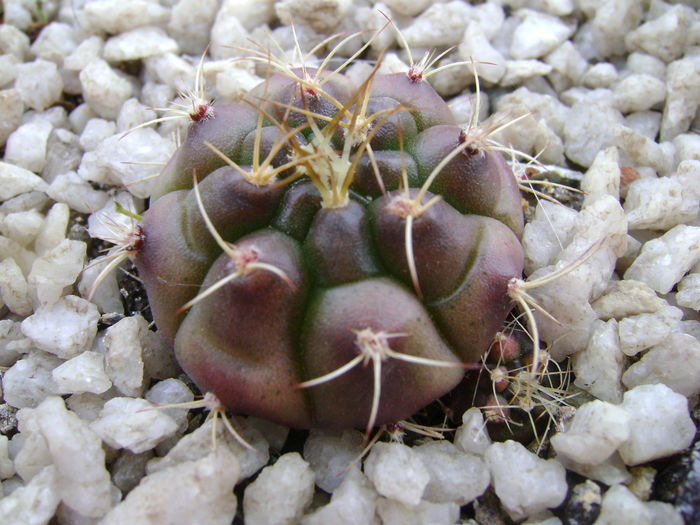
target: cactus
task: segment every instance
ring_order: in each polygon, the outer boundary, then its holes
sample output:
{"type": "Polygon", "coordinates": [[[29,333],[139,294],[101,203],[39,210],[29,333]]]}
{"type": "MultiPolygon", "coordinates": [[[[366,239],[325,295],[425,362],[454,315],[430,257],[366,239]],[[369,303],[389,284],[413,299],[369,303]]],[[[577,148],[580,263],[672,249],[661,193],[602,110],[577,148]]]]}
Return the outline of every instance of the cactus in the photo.
{"type": "Polygon", "coordinates": [[[376,68],[362,85],[356,86],[339,71],[274,65],[277,70],[239,103],[214,106],[199,98],[191,110],[187,135],[159,178],[150,203],[127,250],[143,280],[158,329],[172,346],[182,367],[203,392],[213,392],[231,411],[264,417],[294,427],[365,428],[400,421],[453,389],[463,379],[465,369],[478,363],[514,305],[507,284],[522,275],[523,255],[519,240],[523,226],[521,201],[515,177],[500,153],[457,125],[446,103],[413,67],[409,73],[379,74],[376,68]]]}

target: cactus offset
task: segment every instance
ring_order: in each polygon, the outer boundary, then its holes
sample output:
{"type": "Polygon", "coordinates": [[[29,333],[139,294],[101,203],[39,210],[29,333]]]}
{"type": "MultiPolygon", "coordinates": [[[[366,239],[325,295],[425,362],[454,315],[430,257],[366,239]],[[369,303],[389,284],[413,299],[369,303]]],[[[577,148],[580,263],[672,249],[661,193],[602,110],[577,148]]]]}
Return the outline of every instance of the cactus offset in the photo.
{"type": "Polygon", "coordinates": [[[144,283],[157,327],[174,349],[179,362],[203,392],[212,392],[233,411],[268,418],[293,427],[366,428],[400,421],[451,390],[463,379],[464,369],[479,361],[514,305],[507,284],[522,274],[523,256],[519,240],[524,225],[517,182],[499,151],[482,147],[457,126],[446,103],[420,75],[373,73],[357,88],[338,71],[273,65],[278,69],[238,104],[208,106],[205,117],[193,119],[183,142],[163,172],[141,224],[138,248],[129,252],[144,283]]]}

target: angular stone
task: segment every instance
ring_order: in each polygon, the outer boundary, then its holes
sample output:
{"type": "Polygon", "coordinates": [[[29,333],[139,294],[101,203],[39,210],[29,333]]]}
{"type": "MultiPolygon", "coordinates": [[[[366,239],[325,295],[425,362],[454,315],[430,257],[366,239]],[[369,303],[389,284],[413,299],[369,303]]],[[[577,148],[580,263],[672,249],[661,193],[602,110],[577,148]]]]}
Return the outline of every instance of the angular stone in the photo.
{"type": "Polygon", "coordinates": [[[534,515],[548,508],[554,508],[563,502],[567,492],[565,469],[556,460],[544,460],[531,453],[521,444],[510,440],[505,442],[492,444],[486,452],[485,457],[491,473],[494,489],[502,504],[513,519],[518,520],[534,515]]]}
{"type": "Polygon", "coordinates": [[[592,303],[593,308],[600,319],[606,321],[612,318],[619,319],[645,313],[655,313],[668,304],[657,295],[646,283],[629,279],[611,282],[605,294],[592,303]]]}
{"type": "Polygon", "coordinates": [[[64,394],[87,393],[101,394],[108,390],[112,385],[104,369],[104,356],[98,352],[86,351],[79,355],[70,359],[56,368],[52,372],[52,376],[57,388],[57,393],[64,394]]]}
{"type": "Polygon", "coordinates": [[[105,354],[105,369],[114,386],[124,395],[134,397],[139,397],[143,393],[145,378],[144,371],[142,338],[144,332],[148,330],[148,323],[140,316],[126,317],[108,328],[104,336],[105,354]]]}
{"type": "Polygon", "coordinates": [[[34,314],[23,321],[21,326],[23,334],[31,339],[39,349],[52,353],[63,359],[70,359],[89,349],[96,335],[99,313],[93,304],[76,296],[67,296],[60,299],[53,305],[40,307],[34,314]]]}
{"type": "Polygon", "coordinates": [[[33,262],[27,280],[30,287],[30,292],[41,307],[50,307],[59,301],[64,294],[64,289],[74,284],[84,265],[86,250],[86,243],[79,241],[64,239],[59,244],[47,251],[33,262]]]}
{"type": "Polygon", "coordinates": [[[374,445],[364,464],[364,471],[380,495],[410,506],[415,505],[419,503],[430,480],[430,474],[417,453],[412,449],[402,444],[378,442],[374,445]]]}
{"type": "Polygon", "coordinates": [[[342,483],[345,475],[349,472],[348,466],[358,459],[362,452],[362,435],[359,431],[351,430],[340,432],[312,430],[309,435],[304,445],[304,457],[314,471],[316,485],[324,491],[331,493],[342,483]]]}
{"type": "Polygon", "coordinates": [[[269,457],[268,444],[259,432],[253,428],[248,426],[241,427],[237,425],[239,434],[254,450],[245,447],[232,436],[221,421],[216,422],[216,433],[213,433],[214,420],[210,419],[194,431],[181,438],[175,446],[171,448],[164,457],[154,459],[148,463],[146,471],[150,474],[189,461],[198,460],[210,453],[217,447],[226,448],[237,460],[239,464],[239,480],[247,479],[256,473],[267,464],[269,457]]]}
{"type": "Polygon", "coordinates": [[[455,431],[454,443],[456,447],[464,452],[470,453],[482,457],[486,450],[491,443],[481,410],[477,408],[471,408],[462,414],[462,425],[455,431]]]}
{"type": "Polygon", "coordinates": [[[700,226],[677,225],[660,237],[649,241],[644,244],[639,255],[624,274],[624,279],[632,279],[644,282],[657,292],[661,294],[666,294],[673,288],[692,267],[700,261],[700,226]]]}
{"type": "Polygon", "coordinates": [[[106,402],[98,419],[91,423],[91,428],[111,447],[117,449],[125,448],[134,453],[140,453],[153,448],[160,442],[174,434],[178,427],[177,423],[168,415],[154,408],[152,404],[142,399],[135,399],[123,397],[117,397],[106,402]]]}
{"type": "Polygon", "coordinates": [[[657,312],[627,317],[619,321],[618,330],[621,350],[626,355],[633,356],[640,352],[664,341],[672,331],[676,330],[683,315],[682,310],[676,307],[666,306],[657,312]]]}
{"type": "Polygon", "coordinates": [[[674,332],[669,334],[660,342],[645,353],[641,359],[628,368],[622,377],[623,383],[630,389],[643,384],[664,384],[676,392],[690,398],[700,393],[700,342],[693,336],[678,332],[674,332]]]}
{"type": "Polygon", "coordinates": [[[599,399],[616,404],[622,400],[622,390],[621,379],[625,362],[625,357],[620,348],[618,332],[618,324],[616,320],[612,319],[606,322],[595,321],[589,342],[585,350],[573,355],[573,366],[576,376],[575,385],[587,391],[599,399]]]}
{"type": "Polygon", "coordinates": [[[186,462],[172,468],[161,471],[148,476],[128,494],[124,501],[112,509],[101,521],[101,525],[130,525],[136,523],[147,525],[159,525],[165,523],[197,523],[215,525],[231,525],[236,512],[237,502],[233,489],[238,477],[237,459],[222,448],[197,461],[186,462]]]}
{"type": "Polygon", "coordinates": [[[621,407],[630,415],[630,435],[627,441],[618,448],[626,465],[636,465],[674,454],[683,450],[691,443],[696,430],[688,412],[687,398],[662,384],[638,386],[626,392],[621,407]]]}
{"type": "Polygon", "coordinates": [[[36,419],[50,451],[53,464],[55,464],[59,491],[63,502],[82,515],[90,517],[101,517],[111,508],[111,485],[110,476],[105,466],[105,454],[102,447],[102,440],[78,416],[66,409],[62,399],[58,397],[49,397],[36,408],[36,419]]]}
{"type": "Polygon", "coordinates": [[[50,521],[53,516],[60,501],[60,496],[58,492],[58,484],[55,467],[51,466],[44,469],[25,486],[18,488],[5,498],[0,499],[0,522],[9,525],[44,525],[50,521]]]}
{"type": "Polygon", "coordinates": [[[303,518],[301,525],[323,525],[332,524],[337,525],[372,524],[375,520],[375,512],[378,496],[372,485],[356,466],[349,469],[342,482],[333,493],[330,503],[320,508],[303,518]]]}
{"type": "Polygon", "coordinates": [[[274,464],[263,469],[254,482],[249,485],[244,492],[243,507],[247,525],[291,525],[299,520],[311,502],[314,488],[314,474],[305,460],[296,452],[283,455],[274,464]]]}
{"type": "Polygon", "coordinates": [[[478,456],[462,452],[454,445],[447,441],[432,441],[414,448],[428,470],[430,478],[423,495],[423,499],[436,503],[445,503],[454,502],[461,506],[467,504],[483,494],[490,482],[490,476],[486,463],[478,456]]]}
{"type": "Polygon", "coordinates": [[[613,404],[597,400],[586,403],[578,408],[573,420],[569,424],[564,432],[559,432],[551,438],[552,444],[558,455],[563,455],[577,463],[587,465],[594,465],[599,464],[606,460],[616,451],[617,447],[629,437],[629,416],[624,410],[613,404]]]}

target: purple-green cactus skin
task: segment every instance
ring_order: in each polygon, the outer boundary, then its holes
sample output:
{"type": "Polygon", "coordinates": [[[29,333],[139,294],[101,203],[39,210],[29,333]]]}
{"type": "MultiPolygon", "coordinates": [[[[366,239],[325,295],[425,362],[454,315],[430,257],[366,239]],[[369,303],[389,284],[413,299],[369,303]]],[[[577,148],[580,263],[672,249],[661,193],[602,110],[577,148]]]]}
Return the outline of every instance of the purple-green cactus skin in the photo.
{"type": "Polygon", "coordinates": [[[203,392],[213,392],[229,409],[301,428],[347,428],[391,423],[404,419],[453,389],[463,378],[465,365],[478,363],[513,306],[507,290],[508,281],[521,276],[524,260],[519,240],[524,224],[516,179],[499,152],[469,143],[469,136],[455,122],[447,105],[426,81],[405,74],[373,75],[362,86],[355,86],[344,76],[305,69],[273,74],[241,103],[211,107],[210,117],[191,122],[187,137],[164,170],[142,223],[142,241],[134,258],[160,332],[174,348],[178,361],[203,392]],[[211,227],[233,247],[223,253],[211,227]]]}

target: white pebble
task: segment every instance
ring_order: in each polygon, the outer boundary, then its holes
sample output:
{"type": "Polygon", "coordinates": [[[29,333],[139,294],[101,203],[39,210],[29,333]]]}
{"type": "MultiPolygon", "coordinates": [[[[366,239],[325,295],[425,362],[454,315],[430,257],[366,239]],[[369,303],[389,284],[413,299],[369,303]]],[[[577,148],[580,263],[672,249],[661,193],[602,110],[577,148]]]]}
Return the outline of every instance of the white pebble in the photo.
{"type": "MultiPolygon", "coordinates": [[[[178,379],[172,378],[157,382],[147,391],[144,397],[149,401],[157,405],[177,404],[193,402],[194,395],[188,386],[178,379]]],[[[168,408],[164,411],[171,416],[179,425],[187,423],[187,409],[183,408],[168,408]]]]}
{"type": "Polygon", "coordinates": [[[27,282],[20,268],[12,257],[8,257],[0,263],[0,297],[9,310],[14,313],[21,316],[27,316],[31,314],[33,310],[32,303],[29,295],[27,282]]]}
{"type": "Polygon", "coordinates": [[[53,464],[56,466],[57,480],[62,501],[80,514],[90,517],[102,517],[111,506],[111,487],[110,476],[105,466],[105,455],[100,438],[75,414],[66,409],[62,399],[58,397],[49,397],[36,408],[35,416],[41,432],[47,442],[53,464]]]}
{"type": "Polygon", "coordinates": [[[86,248],[85,242],[65,239],[56,246],[45,253],[34,261],[27,279],[32,296],[37,298],[35,302],[42,306],[54,304],[63,296],[65,288],[72,285],[76,280],[84,264],[86,248]]]}
{"type": "Polygon", "coordinates": [[[84,393],[82,394],[74,394],[68,397],[66,403],[69,409],[77,414],[83,420],[90,423],[98,419],[103,407],[107,400],[98,395],[89,393],[84,393]]]}
{"type": "Polygon", "coordinates": [[[96,190],[86,181],[82,178],[74,171],[69,171],[54,178],[51,184],[47,190],[47,194],[55,201],[65,203],[72,209],[82,213],[89,213],[101,208],[106,204],[108,197],[104,191],[96,190]]]}
{"type": "Polygon", "coordinates": [[[583,85],[590,88],[606,88],[611,86],[618,78],[618,73],[614,64],[607,62],[600,62],[590,66],[583,76],[582,81],[583,85]]]}
{"type": "Polygon", "coordinates": [[[275,10],[278,18],[283,24],[300,23],[310,26],[313,30],[321,33],[331,31],[338,25],[352,6],[351,0],[281,0],[275,4],[275,10]]]}
{"type": "Polygon", "coordinates": [[[50,466],[45,468],[25,486],[18,488],[5,498],[0,499],[0,522],[9,525],[44,525],[50,521],[54,515],[60,501],[59,489],[55,466],[50,466]]]}
{"type": "Polygon", "coordinates": [[[678,283],[678,291],[675,296],[677,305],[696,310],[700,310],[700,273],[693,273],[688,275],[678,283]]]}
{"type": "Polygon", "coordinates": [[[255,481],[244,490],[243,506],[247,525],[291,525],[299,521],[312,499],[314,488],[314,474],[307,462],[303,460],[297,452],[284,454],[272,465],[264,468],[255,481]]]}
{"type": "Polygon", "coordinates": [[[462,452],[454,445],[447,441],[431,441],[413,449],[419,456],[430,474],[430,479],[423,494],[423,499],[436,503],[456,503],[461,506],[467,504],[483,494],[490,482],[490,477],[488,469],[484,461],[478,456],[462,452]]]}
{"type": "Polygon", "coordinates": [[[665,301],[657,296],[655,292],[646,283],[629,279],[611,282],[604,295],[598,298],[592,305],[599,319],[606,320],[613,318],[619,319],[644,313],[653,313],[658,311],[666,305],[665,301]]]}
{"type": "Polygon", "coordinates": [[[117,34],[147,25],[157,25],[167,21],[169,17],[169,9],[156,2],[145,0],[97,0],[84,4],[84,15],[87,23],[94,32],[103,31],[112,34],[117,34]]]}
{"type": "Polygon", "coordinates": [[[606,147],[614,144],[617,127],[622,123],[623,119],[619,111],[604,105],[582,102],[574,105],[571,109],[570,118],[566,123],[564,129],[565,149],[567,157],[574,162],[586,167],[590,166],[598,152],[606,147]]]}
{"type": "Polygon", "coordinates": [[[182,437],[174,447],[170,449],[166,455],[160,458],[155,458],[148,463],[147,470],[149,474],[172,467],[187,461],[196,461],[210,453],[214,448],[221,447],[225,448],[237,459],[239,466],[239,481],[251,477],[266,465],[269,459],[269,448],[268,444],[259,431],[249,426],[242,427],[234,422],[240,436],[256,450],[249,449],[236,440],[224,426],[221,421],[216,423],[216,435],[212,434],[213,419],[209,419],[194,431],[182,437]]]}
{"type": "Polygon", "coordinates": [[[402,15],[411,16],[415,16],[421,13],[433,3],[433,0],[384,0],[383,3],[387,5],[392,11],[402,15]]]}
{"type": "Polygon", "coordinates": [[[688,403],[686,398],[662,384],[637,386],[625,393],[621,407],[627,411],[630,417],[630,435],[628,440],[618,448],[625,464],[632,466],[674,454],[683,450],[691,443],[696,430],[688,412],[688,403]]]}
{"type": "MultiPolygon", "coordinates": [[[[93,60],[100,57],[104,43],[103,39],[100,36],[94,35],[83,40],[70,55],[66,56],[63,62],[64,69],[71,72],[80,72],[93,60]]],[[[95,1],[87,5],[96,5],[95,1]]]]}
{"type": "Polygon", "coordinates": [[[535,219],[525,225],[522,242],[525,253],[525,269],[527,274],[531,274],[536,270],[554,263],[562,248],[568,244],[573,233],[573,226],[576,220],[577,212],[565,206],[543,200],[540,200],[535,211],[535,219]]]}
{"type": "Polygon", "coordinates": [[[168,26],[168,34],[176,40],[182,52],[194,54],[199,53],[205,48],[209,41],[209,36],[219,4],[218,0],[179,0],[172,8],[168,26]]]}
{"type": "Polygon", "coordinates": [[[9,319],[0,320],[0,366],[7,368],[11,367],[21,356],[31,348],[31,342],[21,334],[20,323],[9,319]]]}
{"type": "Polygon", "coordinates": [[[617,148],[611,147],[603,150],[596,154],[593,163],[587,171],[581,183],[581,190],[585,192],[584,203],[588,203],[602,195],[609,195],[619,200],[620,190],[620,179],[621,175],[619,163],[619,154],[617,148]]]}
{"type": "Polygon", "coordinates": [[[673,505],[669,503],[665,503],[658,501],[646,501],[645,506],[651,515],[652,525],[684,525],[685,522],[678,509],[673,505]]]}
{"type": "Polygon", "coordinates": [[[303,518],[301,525],[324,525],[328,524],[341,525],[353,525],[357,523],[369,524],[373,522],[375,514],[377,495],[370,482],[357,467],[348,468],[348,473],[334,492],[329,503],[303,518]]]}
{"type": "Polygon", "coordinates": [[[30,39],[27,34],[8,22],[7,12],[11,3],[11,2],[5,2],[5,23],[0,25],[0,49],[5,53],[11,54],[21,62],[24,62],[25,58],[29,51],[30,43],[30,39]]]}
{"type": "Polygon", "coordinates": [[[65,236],[70,215],[70,210],[64,203],[56,203],[51,207],[46,215],[42,231],[38,235],[34,243],[34,247],[37,255],[42,256],[62,242],[65,236]]]}
{"type": "Polygon", "coordinates": [[[137,399],[122,397],[115,397],[105,403],[98,419],[91,423],[91,428],[111,447],[117,449],[125,448],[134,453],[139,453],[153,448],[160,442],[174,434],[178,427],[177,423],[169,416],[162,411],[155,409],[152,404],[142,399],[137,399]]]}
{"type": "Polygon", "coordinates": [[[45,26],[41,31],[29,50],[39,58],[56,63],[60,67],[63,63],[64,57],[70,54],[77,47],[76,38],[76,31],[72,26],[65,23],[54,21],[45,26]]]}
{"type": "Polygon", "coordinates": [[[667,10],[663,15],[640,26],[625,36],[625,42],[629,50],[642,51],[657,57],[667,63],[681,57],[686,45],[686,38],[690,21],[686,18],[686,12],[681,4],[667,10]]]}
{"type": "Polygon", "coordinates": [[[489,41],[480,25],[473,21],[469,21],[463,34],[462,38],[462,42],[459,46],[458,51],[459,55],[462,60],[479,60],[475,65],[476,71],[480,78],[488,82],[496,83],[504,76],[506,69],[506,60],[502,53],[495,49],[489,41]]]}
{"type": "Polygon", "coordinates": [[[639,385],[662,383],[676,392],[688,397],[694,396],[700,392],[700,342],[695,337],[683,333],[675,332],[670,334],[644,354],[642,358],[628,369],[622,377],[623,383],[630,389],[639,385]]]}
{"type": "Polygon", "coordinates": [[[637,27],[643,16],[644,12],[643,5],[636,0],[609,0],[601,3],[591,3],[592,11],[591,35],[595,49],[600,56],[605,57],[616,55],[623,55],[626,51],[624,36],[637,27]]]}
{"type": "Polygon", "coordinates": [[[37,173],[41,172],[46,164],[47,145],[49,137],[54,127],[47,121],[41,119],[37,119],[22,125],[9,135],[6,146],[5,160],[18,166],[37,173]]]}
{"type": "Polygon", "coordinates": [[[471,408],[462,414],[462,425],[455,431],[454,443],[456,447],[464,452],[482,456],[491,443],[491,440],[488,434],[481,409],[476,408],[471,408]]]}
{"type": "Polygon", "coordinates": [[[667,96],[663,114],[660,135],[662,141],[671,140],[680,134],[688,131],[700,104],[700,71],[697,60],[692,58],[685,58],[674,61],[667,67],[666,88],[667,96]]]}
{"type": "MultiPolygon", "coordinates": [[[[577,84],[581,82],[588,68],[588,63],[571,41],[566,41],[545,57],[543,61],[552,66],[553,71],[562,75],[572,82],[577,84]]],[[[555,90],[560,91],[561,90],[555,86],[555,90]]]]}
{"type": "Polygon", "coordinates": [[[562,455],[579,464],[590,465],[600,464],[609,458],[616,450],[629,436],[629,416],[624,410],[615,405],[602,401],[596,400],[586,403],[578,408],[573,419],[563,432],[559,432],[551,438],[551,442],[558,455],[562,455]]]}
{"type": "Polygon", "coordinates": [[[657,292],[663,294],[667,294],[700,259],[700,227],[683,225],[677,225],[660,237],[644,243],[640,254],[624,274],[624,279],[632,279],[644,282],[657,292]]]}
{"type": "Polygon", "coordinates": [[[625,357],[620,348],[618,333],[618,323],[614,318],[606,322],[598,320],[594,322],[592,332],[586,350],[573,355],[573,366],[576,378],[575,385],[587,391],[599,399],[612,403],[619,403],[622,398],[622,390],[621,379],[625,361],[625,357]]]}
{"type": "Polygon", "coordinates": [[[551,52],[564,42],[573,34],[575,27],[565,23],[557,17],[540,12],[524,10],[524,18],[514,31],[513,38],[510,48],[510,55],[516,59],[532,59],[541,57],[551,52]]]}
{"type": "Polygon", "coordinates": [[[526,81],[532,78],[549,74],[552,70],[552,66],[538,60],[530,59],[524,59],[520,60],[508,60],[506,63],[506,70],[503,76],[500,80],[499,84],[504,87],[520,85],[526,81]]]}
{"type": "Polygon", "coordinates": [[[143,58],[166,53],[177,53],[179,49],[176,41],[170,38],[162,29],[155,27],[140,27],[110,38],[105,43],[103,50],[103,58],[111,62],[118,62],[145,59],[143,58]]]}
{"type": "Polygon", "coordinates": [[[666,88],[664,82],[651,75],[645,74],[630,74],[615,84],[613,88],[613,92],[615,99],[615,107],[625,114],[635,112],[648,110],[665,99],[666,95],[666,88]]]}
{"type": "Polygon", "coordinates": [[[56,387],[52,378],[52,370],[63,362],[55,356],[38,350],[33,350],[23,358],[14,363],[3,375],[2,380],[3,393],[5,402],[16,408],[35,407],[48,395],[56,393],[56,387]]]}
{"type": "Polygon", "coordinates": [[[235,15],[237,10],[238,0],[226,0],[221,3],[221,6],[215,18],[211,31],[211,41],[210,54],[215,60],[219,60],[234,57],[242,53],[233,47],[238,46],[241,42],[245,42],[248,37],[248,32],[235,15]]]}
{"type": "Polygon", "coordinates": [[[115,122],[106,120],[101,118],[91,118],[86,124],[80,135],[79,142],[80,145],[85,152],[93,151],[99,146],[102,141],[115,134],[117,130],[115,122]]]}
{"type": "Polygon", "coordinates": [[[169,139],[161,137],[158,132],[150,128],[141,128],[127,134],[116,134],[102,141],[95,150],[85,154],[78,170],[79,175],[85,179],[97,182],[125,185],[132,195],[142,198],[148,197],[155,180],[152,176],[159,174],[163,164],[167,162],[172,154],[173,146],[169,139]],[[140,161],[147,165],[139,165],[140,161]],[[130,163],[124,163],[126,158],[130,163]]]}
{"type": "Polygon", "coordinates": [[[377,503],[377,513],[381,520],[382,525],[422,525],[426,524],[437,525],[452,525],[459,521],[459,506],[454,503],[434,503],[427,501],[422,501],[416,505],[412,506],[407,505],[395,500],[380,498],[377,503]]]}
{"type": "Polygon", "coordinates": [[[544,460],[531,453],[520,443],[510,440],[505,442],[492,444],[486,452],[485,457],[491,473],[495,492],[511,518],[518,520],[534,515],[546,509],[558,506],[565,498],[567,491],[565,470],[556,460],[544,460]]]}
{"type": "Polygon", "coordinates": [[[10,135],[20,124],[22,116],[24,112],[24,104],[21,99],[19,91],[15,89],[0,90],[0,146],[4,145],[7,139],[10,135]]]}
{"type": "Polygon", "coordinates": [[[644,74],[648,74],[653,76],[660,80],[664,81],[666,74],[666,64],[661,60],[651,55],[638,52],[632,52],[627,57],[626,65],[628,70],[632,73],[644,74]]]}
{"type": "Polygon", "coordinates": [[[143,525],[159,525],[165,523],[198,523],[212,525],[228,525],[232,522],[236,512],[237,502],[233,489],[238,477],[238,466],[234,457],[223,448],[197,461],[187,462],[169,469],[147,476],[126,497],[123,502],[112,509],[100,523],[104,525],[130,525],[136,522],[143,525]]]}
{"type": "Polygon", "coordinates": [[[340,485],[348,471],[347,467],[362,453],[362,434],[355,430],[349,430],[342,432],[312,430],[305,443],[303,453],[304,457],[316,474],[316,483],[318,487],[327,492],[331,493],[340,485]]]}
{"type": "Polygon", "coordinates": [[[97,58],[92,61],[83,68],[79,76],[82,88],[82,93],[85,100],[100,117],[110,120],[115,119],[122,105],[132,94],[132,86],[130,82],[111,68],[104,60],[97,58]]]}
{"type": "Polygon", "coordinates": [[[624,125],[637,133],[653,140],[657,137],[660,128],[661,116],[661,112],[651,111],[642,111],[630,114],[625,117],[624,125]]]}
{"type": "Polygon", "coordinates": [[[682,310],[671,306],[665,306],[657,312],[651,313],[643,313],[627,317],[619,321],[618,331],[620,340],[620,347],[623,353],[629,356],[633,356],[665,340],[673,330],[677,329],[683,314],[682,310]]]}
{"type": "Polygon", "coordinates": [[[140,396],[143,392],[145,380],[143,356],[143,340],[144,334],[148,329],[148,323],[140,316],[125,317],[106,330],[104,338],[105,356],[105,366],[106,372],[114,385],[121,393],[127,396],[136,397],[140,396]]]}
{"type": "Polygon", "coordinates": [[[7,436],[3,434],[4,435],[0,435],[0,481],[8,479],[15,475],[15,469],[12,461],[9,457],[8,450],[8,444],[9,440],[7,436]]]}
{"type": "Polygon", "coordinates": [[[599,515],[596,521],[596,525],[652,525],[651,512],[646,508],[645,504],[641,501],[626,487],[622,485],[614,485],[608,489],[603,497],[599,515]]]}
{"type": "Polygon", "coordinates": [[[69,394],[89,392],[90,393],[100,394],[108,390],[112,385],[104,369],[104,356],[97,352],[87,351],[79,355],[70,359],[52,371],[52,377],[57,387],[57,393],[62,394],[69,394]]]}
{"type": "Polygon", "coordinates": [[[46,164],[42,173],[42,177],[49,183],[53,182],[58,175],[68,172],[77,168],[83,153],[80,148],[77,135],[69,130],[61,128],[54,128],[47,141],[46,164]]]}
{"type": "Polygon", "coordinates": [[[40,59],[38,59],[33,62],[19,65],[17,71],[17,77],[15,81],[15,88],[19,91],[25,105],[37,111],[42,111],[56,102],[60,100],[63,89],[63,81],[61,76],[55,63],[40,59]]]}
{"type": "Polygon", "coordinates": [[[67,296],[50,305],[41,307],[32,315],[24,320],[21,325],[23,334],[32,340],[36,347],[64,359],[69,359],[76,356],[89,349],[96,335],[99,314],[96,307],[91,303],[76,296],[67,296]]]}
{"type": "MultiPolygon", "coordinates": [[[[413,20],[403,31],[404,37],[411,48],[427,48],[443,46],[451,46],[459,44],[464,36],[464,30],[471,18],[471,6],[459,1],[451,1],[444,3],[435,3],[413,20]]],[[[480,56],[474,57],[479,60],[488,60],[480,56]]],[[[478,20],[474,22],[479,27],[478,20]]]]}
{"type": "Polygon", "coordinates": [[[364,471],[373,484],[380,495],[407,505],[415,505],[419,503],[430,480],[430,474],[417,453],[412,449],[402,444],[380,442],[374,445],[364,465],[364,471]]]}
{"type": "Polygon", "coordinates": [[[34,209],[25,211],[21,211],[9,213],[5,216],[0,225],[0,230],[5,236],[10,238],[22,246],[26,247],[33,241],[41,230],[43,225],[43,215],[34,209]]]}
{"type": "Polygon", "coordinates": [[[671,142],[658,143],[646,136],[624,126],[619,126],[616,130],[615,144],[622,150],[633,163],[639,166],[648,166],[652,168],[657,172],[661,174],[667,174],[672,171],[675,161],[675,148],[671,142]]]}

